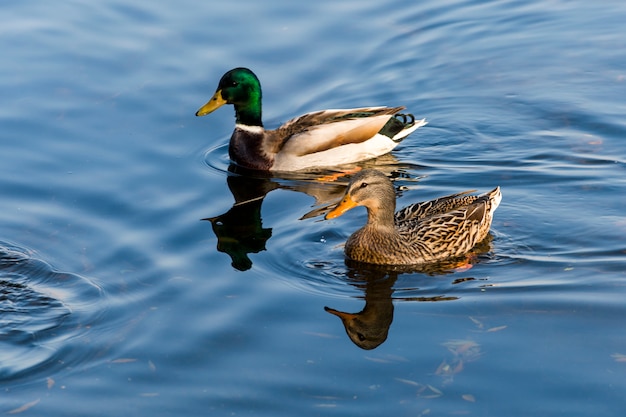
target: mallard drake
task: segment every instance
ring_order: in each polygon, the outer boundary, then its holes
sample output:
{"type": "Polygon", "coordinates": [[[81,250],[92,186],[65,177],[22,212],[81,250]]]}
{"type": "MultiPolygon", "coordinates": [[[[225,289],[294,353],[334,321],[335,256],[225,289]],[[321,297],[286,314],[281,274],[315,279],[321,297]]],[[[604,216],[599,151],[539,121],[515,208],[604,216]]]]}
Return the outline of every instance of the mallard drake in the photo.
{"type": "Polygon", "coordinates": [[[403,139],[418,128],[426,124],[425,119],[415,121],[414,115],[398,113],[405,107],[371,107],[337,110],[325,110],[309,113],[288,121],[275,130],[265,130],[261,119],[262,109],[262,94],[259,80],[253,72],[246,68],[235,68],[223,75],[212,98],[196,112],[196,116],[207,115],[225,104],[234,104],[236,119],[235,129],[230,139],[229,154],[232,161],[238,165],[254,170],[294,171],[317,167],[328,167],[351,163],[373,158],[390,152],[403,139]]]}
{"type": "Polygon", "coordinates": [[[395,213],[396,200],[393,184],[385,175],[375,170],[363,170],[353,176],[343,198],[324,218],[332,219],[357,206],[366,206],[368,215],[367,224],[349,237],[345,245],[345,255],[352,260],[374,264],[391,265],[414,265],[434,262],[465,254],[486,237],[492,222],[493,213],[501,201],[501,194],[499,186],[484,195],[469,195],[469,191],[411,205],[395,213]]]}

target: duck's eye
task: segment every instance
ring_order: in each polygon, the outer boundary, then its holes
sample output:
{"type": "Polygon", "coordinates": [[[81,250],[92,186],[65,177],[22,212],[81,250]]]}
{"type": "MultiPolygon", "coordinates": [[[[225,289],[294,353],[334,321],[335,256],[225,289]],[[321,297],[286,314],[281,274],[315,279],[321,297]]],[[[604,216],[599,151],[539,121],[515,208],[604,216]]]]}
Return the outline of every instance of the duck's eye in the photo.
{"type": "Polygon", "coordinates": [[[363,182],[360,186],[361,189],[363,189],[367,187],[368,185],[368,183],[367,182],[363,182]]]}
{"type": "Polygon", "coordinates": [[[234,87],[238,86],[239,83],[236,81],[232,81],[231,84],[232,87],[234,87]]]}

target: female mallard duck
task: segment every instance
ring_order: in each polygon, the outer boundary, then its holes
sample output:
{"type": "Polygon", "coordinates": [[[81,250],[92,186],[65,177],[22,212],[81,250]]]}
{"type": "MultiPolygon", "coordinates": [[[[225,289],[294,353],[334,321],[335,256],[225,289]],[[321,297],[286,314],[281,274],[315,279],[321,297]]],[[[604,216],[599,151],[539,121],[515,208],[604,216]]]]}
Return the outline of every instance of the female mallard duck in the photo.
{"type": "Polygon", "coordinates": [[[433,262],[465,254],[486,237],[492,222],[493,213],[501,201],[500,187],[480,196],[470,195],[465,192],[411,205],[394,214],[396,202],[394,188],[390,180],[383,174],[374,170],[362,170],[352,178],[342,201],[325,216],[326,220],[338,217],[351,208],[361,205],[367,208],[368,220],[365,226],[350,236],[345,245],[345,252],[347,257],[354,260],[373,264],[394,265],[413,265],[433,262]]]}
{"type": "Polygon", "coordinates": [[[325,110],[306,114],[291,120],[274,130],[264,130],[261,118],[261,89],[259,80],[253,72],[245,68],[234,68],[222,76],[214,96],[201,108],[196,112],[196,116],[205,116],[225,104],[234,104],[236,116],[235,129],[230,139],[229,152],[231,160],[242,167],[259,170],[293,171],[316,167],[327,167],[350,163],[373,158],[389,152],[404,138],[418,128],[426,124],[424,119],[416,121],[412,115],[397,113],[405,107],[373,107],[339,110],[325,110]]]}

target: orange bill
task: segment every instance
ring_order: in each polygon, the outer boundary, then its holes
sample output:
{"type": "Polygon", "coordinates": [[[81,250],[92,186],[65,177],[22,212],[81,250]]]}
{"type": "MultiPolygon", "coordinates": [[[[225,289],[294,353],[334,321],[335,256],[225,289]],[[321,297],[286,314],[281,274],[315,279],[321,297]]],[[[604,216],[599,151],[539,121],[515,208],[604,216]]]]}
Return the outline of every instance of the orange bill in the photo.
{"type": "Polygon", "coordinates": [[[203,116],[208,114],[214,111],[228,102],[222,98],[221,90],[217,90],[211,99],[203,106],[196,112],[196,116],[203,116]]]}
{"type": "Polygon", "coordinates": [[[332,210],[326,214],[325,218],[326,220],[335,218],[340,216],[357,205],[351,198],[350,195],[346,194],[342,201],[332,210]]]}
{"type": "Polygon", "coordinates": [[[346,320],[350,320],[355,318],[359,316],[356,314],[343,312],[333,309],[329,307],[324,307],[325,311],[334,315],[342,319],[342,321],[346,320]]]}

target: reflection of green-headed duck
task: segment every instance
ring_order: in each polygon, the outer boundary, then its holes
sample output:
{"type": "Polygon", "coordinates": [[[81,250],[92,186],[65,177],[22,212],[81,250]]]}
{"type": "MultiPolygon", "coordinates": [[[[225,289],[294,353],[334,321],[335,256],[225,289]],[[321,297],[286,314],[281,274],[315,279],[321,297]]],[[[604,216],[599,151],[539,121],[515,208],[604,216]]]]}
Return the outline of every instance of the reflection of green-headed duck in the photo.
{"type": "Polygon", "coordinates": [[[210,113],[225,104],[234,104],[236,116],[236,125],[230,141],[229,152],[231,158],[236,164],[250,169],[282,171],[293,171],[316,167],[329,167],[373,158],[390,152],[404,138],[418,128],[426,124],[425,120],[416,121],[412,115],[398,114],[404,107],[372,107],[338,110],[324,110],[306,114],[291,120],[274,130],[264,130],[261,117],[262,111],[261,106],[262,96],[260,82],[253,72],[245,68],[235,68],[223,75],[213,96],[195,115],[202,116],[210,113]]]}
{"type": "Polygon", "coordinates": [[[345,245],[346,256],[352,260],[374,264],[395,265],[410,265],[434,262],[448,258],[465,254],[488,235],[494,212],[501,200],[501,194],[499,186],[487,193],[478,196],[461,193],[411,205],[395,213],[396,202],[393,184],[385,175],[375,170],[363,170],[353,177],[342,201],[326,215],[326,220],[338,217],[351,208],[361,205],[367,208],[368,220],[365,226],[350,236],[345,245]]]}
{"type": "Polygon", "coordinates": [[[267,179],[248,177],[236,175],[228,175],[227,180],[228,186],[235,200],[235,204],[225,213],[218,216],[203,219],[211,222],[213,230],[218,240],[217,247],[218,251],[228,254],[232,260],[232,266],[241,271],[248,270],[253,266],[248,254],[257,253],[266,249],[266,242],[272,235],[272,229],[264,227],[261,216],[262,204],[267,193],[279,187],[278,184],[267,179]]]}

